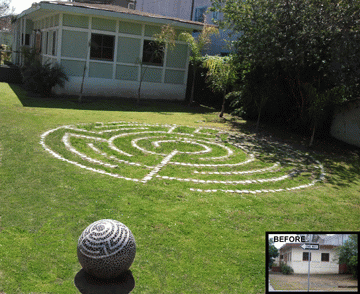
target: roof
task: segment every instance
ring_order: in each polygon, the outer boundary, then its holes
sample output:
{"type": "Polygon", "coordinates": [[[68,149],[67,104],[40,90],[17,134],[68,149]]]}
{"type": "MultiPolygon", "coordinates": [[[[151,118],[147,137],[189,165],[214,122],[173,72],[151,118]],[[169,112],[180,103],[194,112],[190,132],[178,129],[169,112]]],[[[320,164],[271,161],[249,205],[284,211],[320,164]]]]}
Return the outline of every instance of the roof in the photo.
{"type": "MultiPolygon", "coordinates": [[[[286,243],[278,250],[281,251],[285,251],[292,248],[300,248],[301,244],[302,245],[307,243],[286,243]]],[[[333,249],[337,247],[339,247],[334,245],[329,245],[319,244],[319,249],[333,249]]]]}
{"type": "Polygon", "coordinates": [[[43,10],[57,10],[65,12],[69,12],[73,11],[77,13],[92,14],[99,14],[105,16],[126,18],[130,19],[154,22],[166,24],[170,23],[171,24],[198,30],[204,26],[204,23],[172,17],[164,16],[141,11],[137,10],[129,9],[121,6],[115,5],[106,4],[86,3],[62,1],[42,1],[38,3],[35,3],[28,9],[22,12],[18,17],[18,18],[35,13],[36,11],[43,10]]]}

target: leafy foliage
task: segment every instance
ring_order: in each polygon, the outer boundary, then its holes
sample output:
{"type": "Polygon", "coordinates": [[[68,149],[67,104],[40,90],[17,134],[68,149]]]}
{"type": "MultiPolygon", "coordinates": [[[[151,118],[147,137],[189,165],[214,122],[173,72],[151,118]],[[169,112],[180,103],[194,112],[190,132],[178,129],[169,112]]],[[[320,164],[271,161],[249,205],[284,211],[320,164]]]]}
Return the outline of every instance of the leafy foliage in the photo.
{"type": "Polygon", "coordinates": [[[281,267],[281,272],[286,275],[289,275],[293,273],[294,271],[291,267],[285,264],[282,264],[281,267]]]}
{"type": "Polygon", "coordinates": [[[355,235],[350,235],[349,239],[347,240],[343,246],[338,247],[339,263],[346,263],[349,270],[353,275],[355,279],[356,278],[358,277],[358,235],[353,234],[355,235]]]}
{"type": "Polygon", "coordinates": [[[202,65],[208,69],[207,74],[207,82],[214,92],[218,92],[223,93],[223,98],[222,109],[218,117],[222,117],[224,113],[225,107],[226,94],[231,85],[233,85],[237,77],[236,72],[236,66],[231,56],[227,56],[223,57],[219,56],[206,56],[206,57],[202,65]]]}
{"type": "MultiPolygon", "coordinates": [[[[0,17],[8,14],[9,13],[11,9],[10,4],[11,6],[11,1],[9,0],[0,0],[0,17]]],[[[0,28],[1,30],[1,26],[0,28]]]]}
{"type": "Polygon", "coordinates": [[[197,71],[201,63],[202,54],[203,52],[211,42],[210,36],[218,33],[218,29],[216,27],[207,25],[205,23],[203,30],[195,37],[191,34],[187,32],[184,32],[179,35],[179,39],[187,42],[190,47],[191,51],[191,61],[193,69],[193,76],[191,92],[190,100],[190,104],[192,104],[194,100],[195,79],[197,71]]]}
{"type": "Polygon", "coordinates": [[[64,87],[66,81],[68,81],[68,78],[61,67],[57,63],[53,64],[49,62],[42,64],[37,55],[36,51],[31,49],[25,49],[21,51],[23,52],[24,64],[21,69],[21,74],[22,72],[24,87],[33,92],[41,94],[44,97],[50,96],[52,88],[56,86],[64,87]]]}
{"type": "Polygon", "coordinates": [[[268,93],[268,100],[262,108],[267,109],[265,117],[269,121],[280,119],[296,128],[314,129],[314,122],[311,126],[313,113],[317,112],[316,116],[327,117],[331,114],[331,109],[338,103],[353,99],[360,95],[360,38],[358,16],[360,8],[360,2],[351,0],[339,1],[326,0],[322,1],[312,0],[295,1],[291,0],[276,0],[272,1],[262,0],[229,0],[225,2],[220,0],[214,0],[212,10],[224,13],[224,19],[220,22],[220,26],[242,34],[235,43],[237,50],[237,59],[240,67],[241,77],[240,82],[243,87],[243,93],[238,103],[250,116],[254,116],[256,106],[259,102],[259,94],[254,93],[254,84],[248,73],[262,71],[266,78],[258,83],[264,89],[268,88],[267,84],[271,84],[273,89],[268,93]],[[272,105],[286,103],[290,101],[290,110],[278,112],[272,105]],[[333,88],[337,88],[338,100],[332,100],[330,92],[333,88]],[[313,106],[325,104],[320,101],[329,96],[326,108],[313,106]],[[310,87],[315,88],[316,93],[312,90],[308,91],[310,87]],[[314,104],[313,99],[320,100],[314,104]]]}
{"type": "Polygon", "coordinates": [[[279,256],[279,253],[277,248],[273,245],[274,243],[272,239],[271,239],[269,240],[268,241],[268,262],[269,268],[271,268],[273,264],[276,257],[279,256]]]}

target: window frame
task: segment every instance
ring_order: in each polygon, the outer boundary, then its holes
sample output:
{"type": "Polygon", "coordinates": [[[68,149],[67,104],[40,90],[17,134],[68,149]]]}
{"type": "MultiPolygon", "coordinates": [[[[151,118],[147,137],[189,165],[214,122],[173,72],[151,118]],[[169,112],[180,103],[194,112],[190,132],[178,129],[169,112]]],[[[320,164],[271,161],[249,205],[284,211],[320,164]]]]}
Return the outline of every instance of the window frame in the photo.
{"type": "Polygon", "coordinates": [[[303,259],[301,260],[305,261],[309,261],[309,255],[310,257],[310,262],[311,260],[311,255],[312,255],[310,251],[310,253],[308,252],[303,252],[303,259]],[[305,260],[305,255],[307,255],[306,259],[305,260]]]}
{"type": "Polygon", "coordinates": [[[114,61],[115,47],[115,36],[113,35],[107,34],[91,33],[90,50],[90,60],[96,60],[113,62],[114,61]],[[105,45],[104,42],[104,38],[111,38],[112,42],[112,46],[105,45]],[[99,45],[96,43],[95,43],[94,39],[97,35],[101,37],[101,44],[99,45]],[[106,57],[107,53],[106,54],[107,49],[111,51],[111,57],[112,58],[106,57]],[[99,51],[100,48],[100,56],[98,56],[97,52],[99,51]],[[99,46],[99,48],[95,48],[95,45],[96,44],[96,46],[99,46]]]}
{"type": "Polygon", "coordinates": [[[212,14],[212,18],[214,21],[218,21],[219,19],[219,11],[213,11],[212,14]]]}
{"type": "Polygon", "coordinates": [[[330,260],[330,253],[321,253],[321,261],[324,262],[329,262],[330,260]],[[327,256],[327,260],[324,260],[324,257],[327,256]]]}
{"type": "Polygon", "coordinates": [[[164,65],[165,54],[166,48],[164,47],[161,48],[161,46],[165,46],[160,44],[159,44],[153,40],[145,39],[143,41],[142,60],[142,64],[152,66],[163,67],[164,65]],[[154,45],[160,48],[161,56],[156,57],[156,55],[153,59],[153,55],[155,51],[147,50],[154,45]]]}
{"type": "Polygon", "coordinates": [[[55,29],[53,32],[52,46],[51,50],[52,56],[56,56],[56,41],[57,33],[55,29]]]}
{"type": "Polygon", "coordinates": [[[204,23],[205,22],[205,18],[206,12],[208,7],[206,6],[198,6],[200,7],[196,7],[195,10],[194,17],[194,21],[200,22],[204,23]],[[200,14],[203,10],[203,12],[200,16],[200,14]]]}

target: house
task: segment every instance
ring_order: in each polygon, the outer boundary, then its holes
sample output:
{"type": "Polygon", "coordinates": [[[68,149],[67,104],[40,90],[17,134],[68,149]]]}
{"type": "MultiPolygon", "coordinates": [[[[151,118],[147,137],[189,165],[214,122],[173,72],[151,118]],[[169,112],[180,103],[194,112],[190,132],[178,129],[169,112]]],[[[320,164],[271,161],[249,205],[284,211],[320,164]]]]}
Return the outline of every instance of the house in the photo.
{"type": "Polygon", "coordinates": [[[338,245],[322,244],[319,245],[319,250],[305,250],[300,246],[305,243],[287,243],[279,249],[280,255],[280,261],[282,264],[286,264],[293,268],[295,274],[307,274],[308,272],[309,258],[310,260],[310,270],[311,274],[337,274],[342,270],[338,262],[338,256],[335,249],[339,246],[338,245]]]}
{"type": "MultiPolygon", "coordinates": [[[[99,95],[136,98],[140,81],[142,80],[141,97],[149,99],[162,99],[181,100],[185,99],[189,57],[190,52],[188,46],[185,42],[177,40],[174,49],[167,48],[162,52],[153,41],[154,34],[160,32],[163,25],[171,25],[178,35],[183,31],[192,32],[203,28],[203,23],[137,11],[116,5],[74,2],[50,1],[43,1],[33,5],[19,15],[15,24],[14,43],[15,51],[24,46],[35,48],[40,54],[42,62],[58,63],[63,67],[69,79],[64,88],[56,88],[55,92],[59,94],[79,94],[84,76],[83,95],[99,95]],[[160,53],[153,59],[155,51],[160,53]]],[[[20,65],[23,61],[21,53],[13,54],[13,62],[20,65]]]]}
{"type": "Polygon", "coordinates": [[[12,45],[13,35],[11,29],[11,20],[12,16],[4,16],[0,17],[0,46],[3,45],[10,46],[12,45]]]}
{"type": "MultiPolygon", "coordinates": [[[[211,0],[136,0],[136,9],[140,11],[149,12],[158,14],[186,19],[209,24],[213,24],[223,16],[218,12],[206,12],[212,5],[211,0]]],[[[230,36],[230,31],[226,30],[220,30],[218,35],[211,36],[212,41],[206,53],[210,55],[226,55],[230,53],[230,49],[228,46],[228,41],[232,41],[236,39],[237,35],[230,36]]]]}

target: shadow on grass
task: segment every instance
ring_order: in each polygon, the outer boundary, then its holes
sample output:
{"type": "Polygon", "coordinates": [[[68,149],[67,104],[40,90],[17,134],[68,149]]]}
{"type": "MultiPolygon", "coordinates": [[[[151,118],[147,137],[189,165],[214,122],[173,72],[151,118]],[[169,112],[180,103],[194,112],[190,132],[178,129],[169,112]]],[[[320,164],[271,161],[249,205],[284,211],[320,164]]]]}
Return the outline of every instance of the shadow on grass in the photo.
{"type": "Polygon", "coordinates": [[[99,279],[88,274],[82,269],[75,275],[74,283],[78,290],[83,294],[109,294],[113,293],[122,294],[127,294],[131,292],[135,287],[135,281],[131,271],[129,270],[117,278],[115,279],[107,280],[99,279]]]}
{"type": "MultiPolygon", "coordinates": [[[[310,136],[291,132],[285,129],[286,127],[282,128],[272,125],[261,125],[258,133],[255,133],[256,126],[256,122],[252,121],[241,122],[235,121],[228,121],[233,131],[249,135],[257,142],[262,142],[262,144],[257,144],[252,147],[252,151],[258,152],[261,154],[273,153],[277,159],[285,165],[288,160],[286,155],[289,149],[279,152],[278,146],[284,145],[289,146],[294,150],[300,151],[304,153],[308,153],[323,164],[327,175],[326,180],[330,184],[334,185],[336,189],[341,189],[345,187],[349,187],[352,183],[360,182],[360,148],[343,142],[329,136],[315,139],[314,144],[311,148],[308,145],[310,141],[310,136]]],[[[263,160],[274,161],[270,158],[264,158],[263,160]]],[[[287,155],[292,155],[291,152],[287,155]]],[[[290,162],[292,157],[290,156],[290,162]]]]}
{"type": "Polygon", "coordinates": [[[215,111],[213,109],[200,106],[194,107],[186,106],[183,101],[151,100],[146,100],[142,99],[138,105],[136,99],[117,97],[83,96],[81,104],[78,100],[78,96],[74,95],[57,95],[47,98],[43,98],[36,94],[28,93],[21,85],[9,84],[9,85],[24,107],[55,108],[63,109],[82,110],[116,111],[152,112],[169,115],[173,112],[180,112],[193,114],[204,113],[211,113],[215,111]]]}

